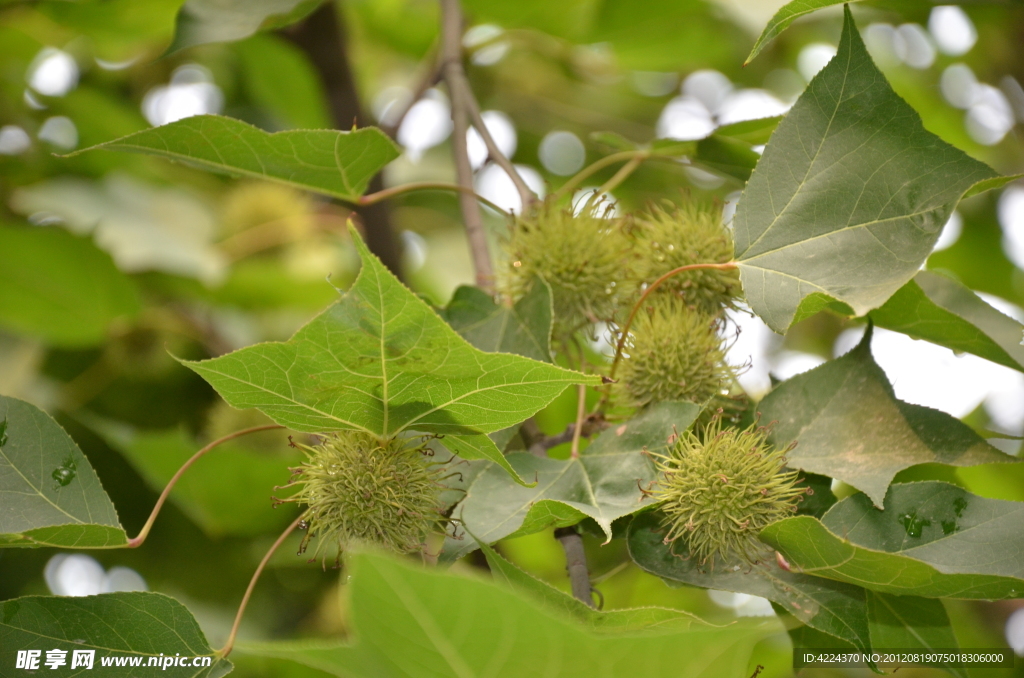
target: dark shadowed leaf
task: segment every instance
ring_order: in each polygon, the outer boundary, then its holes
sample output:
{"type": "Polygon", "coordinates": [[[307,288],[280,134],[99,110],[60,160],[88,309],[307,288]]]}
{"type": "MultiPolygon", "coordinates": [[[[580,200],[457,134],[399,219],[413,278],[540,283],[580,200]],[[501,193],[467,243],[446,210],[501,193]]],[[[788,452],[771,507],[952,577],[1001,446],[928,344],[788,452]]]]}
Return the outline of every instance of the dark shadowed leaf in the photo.
{"type": "Polygon", "coordinates": [[[449,538],[445,546],[445,557],[453,560],[477,548],[473,536],[490,543],[512,535],[530,534],[554,526],[574,525],[586,517],[594,519],[610,541],[612,535],[611,522],[651,506],[643,492],[656,477],[654,465],[644,451],[664,448],[673,432],[686,430],[700,412],[700,406],[690,403],[664,402],[650,408],[632,421],[607,429],[575,459],[561,460],[519,452],[508,455],[508,459],[520,476],[528,480],[538,480],[535,487],[525,488],[510,482],[507,475],[495,469],[489,469],[477,477],[467,490],[466,497],[454,511],[466,527],[457,531],[462,540],[449,538]]]}
{"type": "Polygon", "coordinates": [[[839,501],[820,521],[810,516],[792,517],[766,527],[760,538],[782,552],[794,570],[856,584],[875,591],[895,595],[987,599],[1024,597],[1024,563],[1018,555],[1024,551],[1024,503],[982,498],[947,483],[930,481],[892,485],[886,497],[885,511],[879,511],[863,493],[839,501]]]}
{"type": "Polygon", "coordinates": [[[957,351],[970,353],[1011,368],[1024,371],[1024,347],[1020,344],[1024,333],[1024,325],[998,311],[960,283],[933,272],[921,271],[881,307],[871,312],[870,317],[879,326],[906,334],[917,339],[924,339],[957,351]]]}
{"type": "Polygon", "coordinates": [[[75,676],[90,675],[84,667],[71,668],[75,651],[94,651],[92,668],[101,675],[118,673],[135,677],[165,676],[176,678],[218,678],[232,671],[231,663],[215,656],[197,622],[190,612],[176,600],[162,594],[145,592],[121,592],[83,597],[55,597],[29,596],[0,603],[0,646],[5,664],[4,675],[14,675],[15,649],[38,649],[43,651],[36,673],[55,676],[75,676]],[[140,663],[137,668],[103,669],[103,658],[123,658],[127,661],[137,659],[140,663]],[[207,666],[163,667],[160,663],[164,657],[182,656],[207,666]],[[65,650],[65,664],[57,668],[46,667],[47,650],[65,650]],[[152,656],[155,665],[148,665],[152,656]]]}
{"type": "Polygon", "coordinates": [[[512,306],[497,305],[490,295],[476,287],[462,286],[457,289],[443,314],[444,319],[468,342],[482,351],[510,353],[546,362],[551,362],[550,338],[552,318],[552,305],[550,287],[538,276],[531,285],[529,293],[512,306]]]}
{"type": "Polygon", "coordinates": [[[0,225],[0,324],[7,330],[40,338],[52,345],[64,347],[80,347],[102,343],[112,322],[133,316],[140,309],[137,294],[132,282],[116,268],[110,257],[87,239],[75,236],[60,228],[19,227],[0,225]]]}
{"type": "Polygon", "coordinates": [[[1010,181],[925,130],[917,113],[894,92],[869,56],[847,8],[838,54],[814,79],[773,134],[739,202],[734,222],[736,256],[748,304],[772,329],[783,333],[791,324],[804,298],[817,292],[847,304],[859,315],[879,306],[914,276],[932,249],[953,209],[963,196],[994,188],[1010,181]]]}
{"type": "MultiPolygon", "coordinates": [[[[909,650],[927,651],[958,648],[959,644],[944,606],[940,600],[911,596],[897,596],[871,591],[867,591],[867,599],[872,646],[876,648],[905,648],[909,650]]],[[[967,678],[967,671],[961,667],[947,665],[942,668],[958,678],[967,678]]]]}
{"type": "Polygon", "coordinates": [[[184,363],[211,383],[231,406],[242,409],[256,407],[282,425],[303,432],[362,430],[381,436],[393,436],[407,430],[444,435],[443,444],[464,459],[487,458],[512,473],[512,467],[486,434],[516,425],[547,405],[570,384],[596,384],[599,379],[515,355],[483,352],[468,344],[423,301],[405,287],[372,255],[354,229],[352,235],[364,263],[357,280],[342,299],[297,332],[290,341],[258,344],[215,359],[184,363]]]}
{"type": "Polygon", "coordinates": [[[492,583],[436,570],[426,570],[380,556],[362,554],[353,558],[350,600],[355,644],[307,642],[244,644],[241,652],[288,659],[346,678],[395,678],[409,676],[437,676],[515,678],[546,673],[566,678],[588,678],[599,675],[682,675],[692,678],[718,678],[744,674],[753,644],[780,629],[776,620],[743,620],[721,628],[695,622],[683,628],[674,625],[645,632],[613,635],[598,633],[492,583]],[[401,639],[401,651],[396,651],[396,639],[401,639]]]}
{"type": "Polygon", "coordinates": [[[785,571],[771,558],[756,565],[719,565],[711,572],[699,570],[695,561],[674,552],[673,547],[662,543],[666,533],[657,514],[650,513],[636,517],[631,523],[627,539],[631,558],[643,569],[666,580],[710,589],[723,590],[759,596],[772,601],[812,628],[840,639],[860,649],[868,649],[870,644],[865,592],[861,587],[785,571]]]}
{"type": "Polygon", "coordinates": [[[251,99],[267,110],[283,128],[310,129],[330,129],[332,125],[326,100],[319,77],[306,55],[297,47],[279,36],[270,34],[257,34],[232,46],[241,60],[245,87],[251,99]]]}
{"type": "Polygon", "coordinates": [[[67,548],[110,548],[124,545],[127,541],[114,507],[85,456],[63,429],[43,411],[19,399],[0,396],[0,507],[0,546],[53,546],[67,548]]]}
{"type": "Polygon", "coordinates": [[[871,355],[869,330],[859,345],[844,356],[787,380],[762,400],[758,407],[764,421],[776,422],[770,438],[780,448],[796,440],[797,446],[787,454],[788,466],[839,479],[863,491],[880,507],[890,481],[899,471],[914,465],[934,462],[958,466],[1018,461],[990,445],[969,427],[946,413],[897,400],[886,376],[871,355]]]}
{"type": "Polygon", "coordinates": [[[98,149],[125,151],[157,156],[213,172],[264,179],[354,202],[364,193],[371,178],[382,168],[399,155],[398,146],[377,128],[367,128],[345,132],[333,130],[300,130],[268,133],[241,121],[221,116],[198,115],[73,152],[68,157],[98,149]]]}

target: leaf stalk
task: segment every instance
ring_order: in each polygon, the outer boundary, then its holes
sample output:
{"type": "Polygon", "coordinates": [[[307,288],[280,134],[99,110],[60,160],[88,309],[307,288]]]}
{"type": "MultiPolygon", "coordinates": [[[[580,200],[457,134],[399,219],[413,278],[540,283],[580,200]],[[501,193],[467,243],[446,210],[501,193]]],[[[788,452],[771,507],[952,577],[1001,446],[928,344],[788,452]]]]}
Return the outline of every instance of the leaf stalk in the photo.
{"type": "Polygon", "coordinates": [[[126,548],[137,548],[144,543],[170,493],[178,481],[193,464],[212,450],[224,443],[239,437],[260,431],[285,428],[277,424],[268,424],[253,427],[233,432],[211,442],[202,448],[183,464],[170,480],[158,499],[149,517],[137,536],[127,541],[126,548]]]}

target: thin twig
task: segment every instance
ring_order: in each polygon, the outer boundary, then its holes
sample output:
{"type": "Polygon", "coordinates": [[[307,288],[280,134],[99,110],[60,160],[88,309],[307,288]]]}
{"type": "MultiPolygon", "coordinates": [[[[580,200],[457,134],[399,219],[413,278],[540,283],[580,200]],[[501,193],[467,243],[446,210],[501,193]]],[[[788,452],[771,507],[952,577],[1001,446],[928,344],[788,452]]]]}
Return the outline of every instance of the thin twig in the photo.
{"type": "Polygon", "coordinates": [[[551,195],[551,199],[556,202],[570,194],[589,177],[607,167],[622,161],[628,161],[637,158],[645,159],[652,156],[648,150],[632,150],[612,154],[600,159],[583,169],[571,178],[551,195]]]}
{"type": "Polygon", "coordinates": [[[407,192],[422,190],[441,190],[452,191],[469,194],[481,203],[500,213],[504,214],[505,210],[488,199],[478,194],[470,187],[442,182],[412,182],[362,196],[358,201],[358,205],[371,205],[407,192]]]}
{"type": "MultiPolygon", "coordinates": [[[[497,145],[483,121],[479,105],[468,86],[468,80],[464,80],[462,91],[464,97],[463,103],[467,108],[472,122],[486,145],[490,159],[503,168],[514,184],[521,200],[522,212],[526,213],[537,198],[536,194],[530,188],[512,162],[508,159],[497,145]]],[[[464,71],[461,76],[465,79],[464,71]]]]}
{"type": "Polygon", "coordinates": [[[634,319],[643,303],[652,292],[668,279],[680,273],[692,270],[711,269],[726,270],[736,268],[737,264],[732,262],[724,263],[701,263],[682,266],[672,270],[661,276],[654,281],[647,287],[633,307],[624,326],[620,329],[620,335],[616,348],[616,352],[609,373],[609,380],[613,379],[617,366],[620,362],[625,342],[634,319]]]}
{"type": "Polygon", "coordinates": [[[591,585],[582,537],[571,527],[555,529],[555,537],[561,544],[565,553],[568,573],[570,580],[573,596],[591,607],[595,607],[591,594],[591,585]]]}
{"type": "Polygon", "coordinates": [[[272,556],[290,534],[299,526],[304,514],[300,514],[282,533],[263,557],[252,577],[238,609],[227,641],[223,648],[217,651],[216,655],[221,658],[227,657],[232,650],[243,615],[255,586],[267,564],[272,556]]]}
{"type": "Polygon", "coordinates": [[[641,165],[645,158],[642,156],[636,156],[624,165],[606,182],[597,190],[596,195],[608,194],[622,183],[627,178],[641,165]]]}
{"type": "Polygon", "coordinates": [[[127,548],[137,548],[145,541],[156,519],[173,488],[184,473],[198,460],[207,453],[223,443],[248,434],[266,430],[279,429],[285,428],[277,424],[267,424],[237,431],[217,439],[202,448],[186,461],[170,480],[158,499],[149,517],[138,535],[127,542],[127,548]]]}
{"type": "Polygon", "coordinates": [[[569,442],[573,439],[576,426],[571,422],[563,432],[552,436],[544,436],[542,433],[539,438],[533,440],[529,446],[529,451],[536,456],[546,457],[549,450],[559,445],[569,442]]]}
{"type": "Polygon", "coordinates": [[[576,460],[579,456],[579,445],[583,428],[583,425],[586,414],[586,386],[581,383],[578,387],[578,393],[577,414],[573,431],[570,458],[576,460]]]}
{"type": "MultiPolygon", "coordinates": [[[[469,191],[473,190],[473,174],[468,154],[467,135],[469,124],[463,89],[469,90],[462,64],[461,36],[462,32],[462,13],[458,0],[441,0],[442,16],[442,71],[449,90],[453,125],[452,146],[458,184],[469,191]]],[[[475,272],[477,286],[489,292],[493,291],[494,275],[479,205],[474,196],[462,191],[460,195],[460,204],[475,272]]]]}
{"type": "Polygon", "coordinates": [[[439,52],[436,45],[429,50],[427,55],[420,64],[418,73],[410,97],[396,114],[385,116],[393,120],[388,123],[379,126],[389,137],[395,138],[405,118],[414,105],[421,100],[428,89],[437,83],[441,76],[442,61],[439,57],[439,52]]]}

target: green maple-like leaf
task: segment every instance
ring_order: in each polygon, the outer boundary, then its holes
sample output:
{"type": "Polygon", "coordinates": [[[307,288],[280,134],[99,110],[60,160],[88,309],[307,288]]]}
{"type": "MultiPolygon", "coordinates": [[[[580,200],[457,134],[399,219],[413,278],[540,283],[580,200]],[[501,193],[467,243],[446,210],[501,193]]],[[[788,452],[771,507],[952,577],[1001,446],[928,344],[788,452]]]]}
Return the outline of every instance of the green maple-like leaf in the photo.
{"type": "Polygon", "coordinates": [[[863,491],[880,507],[890,482],[898,472],[911,466],[924,463],[940,463],[959,466],[1018,461],[993,447],[966,425],[944,412],[898,400],[886,376],[871,355],[869,330],[859,345],[844,356],[787,380],[763,399],[758,408],[764,421],[776,422],[769,438],[778,446],[785,446],[796,440],[797,446],[786,455],[790,467],[839,479],[863,491]]]}
{"type": "Polygon", "coordinates": [[[344,297],[297,332],[289,341],[259,344],[210,360],[184,363],[211,383],[230,405],[239,408],[258,408],[277,422],[295,430],[306,432],[362,430],[385,438],[407,431],[442,435],[445,446],[465,459],[486,458],[514,474],[507,460],[486,435],[521,422],[554,400],[569,384],[598,384],[600,379],[515,355],[479,351],[458,335],[428,305],[400,283],[368,249],[353,228],[352,235],[363,262],[359,276],[344,297]]]}
{"type": "Polygon", "coordinates": [[[880,511],[861,493],[838,502],[820,521],[810,516],[799,516],[776,522],[761,531],[760,538],[781,552],[796,571],[846,582],[886,594],[977,599],[1017,598],[1024,596],[1024,563],[1019,556],[1024,550],[1024,503],[983,498],[946,483],[932,481],[892,485],[887,495],[884,510],[880,511]]]}
{"type": "MultiPolygon", "coordinates": [[[[739,620],[723,627],[706,624],[684,613],[661,611],[661,623],[646,631],[635,627],[623,634],[621,624],[603,624],[604,634],[496,584],[435,569],[428,570],[378,555],[358,554],[351,561],[352,582],[349,586],[354,643],[343,643],[333,640],[240,644],[241,653],[287,659],[344,678],[405,678],[411,676],[469,678],[488,676],[499,678],[546,675],[562,678],[591,678],[595,676],[685,676],[689,678],[717,678],[749,675],[747,664],[754,644],[781,629],[776,620],[739,620]]],[[[608,615],[621,620],[627,611],[608,615]]]]}
{"type": "Polygon", "coordinates": [[[776,332],[784,332],[802,313],[802,303],[821,305],[823,296],[840,301],[861,315],[879,306],[915,275],[932,248],[955,206],[963,196],[994,188],[1011,181],[925,130],[917,113],[894,92],[869,56],[848,10],[837,55],[814,79],[773,134],[740,199],[734,222],[736,260],[749,305],[776,332]]]}
{"type": "Polygon", "coordinates": [[[127,538],[113,505],[85,456],[64,430],[44,412],[26,402],[0,395],[0,507],[0,546],[49,546],[67,548],[111,548],[126,545],[127,538]]]}
{"type": "Polygon", "coordinates": [[[445,546],[445,558],[457,558],[477,548],[475,538],[490,544],[511,535],[520,536],[537,532],[552,526],[573,525],[588,517],[596,521],[609,541],[612,537],[612,521],[652,506],[644,493],[657,476],[653,463],[645,451],[664,449],[670,436],[689,427],[699,414],[701,406],[682,402],[664,402],[650,408],[631,421],[606,430],[575,459],[560,460],[521,452],[509,454],[508,459],[520,476],[538,480],[535,487],[524,488],[510,482],[505,474],[490,469],[477,476],[467,489],[465,498],[454,511],[468,532],[461,540],[449,538],[445,546]]]}
{"type": "Polygon", "coordinates": [[[350,202],[358,201],[374,175],[399,155],[398,146],[376,127],[343,132],[334,130],[298,130],[268,133],[241,121],[217,115],[199,115],[142,131],[71,153],[69,157],[99,149],[124,151],[156,156],[218,173],[262,179],[316,192],[350,202]]]}

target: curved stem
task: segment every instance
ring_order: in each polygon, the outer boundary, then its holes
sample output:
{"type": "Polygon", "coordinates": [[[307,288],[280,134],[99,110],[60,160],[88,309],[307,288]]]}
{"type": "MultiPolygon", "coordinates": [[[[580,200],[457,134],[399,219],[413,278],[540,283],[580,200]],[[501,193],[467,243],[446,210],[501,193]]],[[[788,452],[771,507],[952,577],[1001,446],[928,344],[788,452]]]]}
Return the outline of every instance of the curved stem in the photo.
{"type": "Polygon", "coordinates": [[[240,430],[224,436],[213,441],[202,448],[186,461],[170,480],[158,499],[148,519],[137,536],[129,540],[126,546],[128,548],[137,548],[145,541],[157,517],[173,488],[184,473],[199,459],[207,453],[223,443],[248,434],[266,430],[281,429],[285,427],[277,424],[267,424],[240,430]]]}
{"type": "Polygon", "coordinates": [[[216,655],[220,658],[224,658],[232,651],[241,621],[255,586],[270,559],[285,540],[298,526],[302,520],[304,514],[300,514],[281,534],[263,557],[252,577],[238,609],[228,638],[223,648],[217,651],[216,655]]]}
{"type": "Polygon", "coordinates": [[[571,194],[581,184],[592,175],[607,167],[622,161],[628,161],[638,158],[642,160],[650,157],[650,151],[641,149],[616,153],[601,158],[585,168],[571,178],[551,195],[553,201],[557,201],[571,194]]]}
{"type": "Polygon", "coordinates": [[[486,145],[490,159],[504,169],[515,186],[521,200],[521,212],[526,213],[532,204],[537,200],[537,196],[527,184],[519,172],[498,146],[484,122],[478,103],[467,85],[464,89],[464,103],[474,126],[486,145]]]}
{"type": "MultiPolygon", "coordinates": [[[[453,126],[452,138],[452,149],[458,183],[468,191],[473,191],[473,173],[468,154],[467,134],[469,126],[467,99],[472,97],[462,64],[462,42],[463,18],[459,0],[441,0],[442,31],[441,36],[442,72],[449,91],[453,126]]],[[[486,291],[491,292],[494,286],[494,272],[490,257],[489,247],[478,203],[465,192],[460,197],[460,205],[474,268],[477,285],[486,291]]]]}
{"type": "Polygon", "coordinates": [[[638,156],[633,158],[619,169],[611,178],[600,187],[596,193],[597,196],[609,193],[616,188],[638,168],[645,158],[641,156],[638,156]]]}
{"type": "Polygon", "coordinates": [[[737,264],[732,262],[724,263],[701,263],[682,266],[672,270],[659,277],[648,286],[634,305],[625,324],[620,331],[620,337],[617,343],[615,355],[609,373],[609,379],[613,379],[618,365],[620,361],[625,342],[634,319],[645,300],[652,292],[668,279],[680,273],[692,270],[711,269],[726,270],[736,268],[737,264]]]}
{"type": "Polygon", "coordinates": [[[358,205],[371,205],[404,193],[420,190],[441,190],[452,191],[473,196],[479,202],[500,213],[505,215],[505,210],[481,195],[475,193],[471,187],[443,182],[414,182],[386,189],[362,196],[358,201],[358,205]]]}

